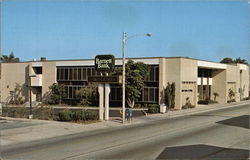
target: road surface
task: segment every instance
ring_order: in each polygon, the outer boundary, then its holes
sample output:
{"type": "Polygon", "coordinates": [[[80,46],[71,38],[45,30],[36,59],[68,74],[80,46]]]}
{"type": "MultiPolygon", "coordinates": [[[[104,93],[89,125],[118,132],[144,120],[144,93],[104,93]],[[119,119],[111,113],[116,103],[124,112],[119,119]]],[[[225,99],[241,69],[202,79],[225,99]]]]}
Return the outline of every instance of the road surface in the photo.
{"type": "Polygon", "coordinates": [[[156,121],[145,124],[141,124],[130,126],[126,126],[88,132],[68,136],[53,138],[37,142],[33,142],[25,145],[21,145],[9,146],[2,148],[2,155],[4,159],[27,160],[71,160],[94,159],[181,159],[186,159],[227,160],[235,160],[248,159],[249,155],[249,105],[243,104],[234,107],[196,114],[156,121]]]}

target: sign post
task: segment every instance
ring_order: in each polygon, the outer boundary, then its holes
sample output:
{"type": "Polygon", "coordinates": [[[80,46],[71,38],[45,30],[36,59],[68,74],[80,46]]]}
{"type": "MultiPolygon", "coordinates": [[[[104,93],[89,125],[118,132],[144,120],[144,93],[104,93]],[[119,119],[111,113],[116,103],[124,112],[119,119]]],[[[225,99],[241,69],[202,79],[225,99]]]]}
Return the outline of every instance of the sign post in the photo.
{"type": "Polygon", "coordinates": [[[104,85],[103,84],[99,84],[98,86],[99,100],[99,120],[103,120],[104,106],[103,101],[104,103],[104,85]]]}
{"type": "Polygon", "coordinates": [[[105,120],[109,120],[109,99],[110,89],[110,85],[107,83],[105,83],[105,94],[104,92],[105,96],[105,120]]]}

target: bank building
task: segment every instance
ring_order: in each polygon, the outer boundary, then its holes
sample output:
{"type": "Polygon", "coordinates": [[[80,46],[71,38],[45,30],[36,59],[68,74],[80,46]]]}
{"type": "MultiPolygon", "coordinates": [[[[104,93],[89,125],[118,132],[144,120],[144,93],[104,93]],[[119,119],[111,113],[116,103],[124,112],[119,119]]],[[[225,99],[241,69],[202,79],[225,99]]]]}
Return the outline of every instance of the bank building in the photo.
{"type": "MultiPolygon", "coordinates": [[[[204,100],[213,99],[213,93],[219,93],[215,100],[219,103],[227,103],[232,97],[228,96],[231,89],[236,95],[232,98],[237,102],[246,99],[249,95],[249,66],[245,64],[225,64],[207,61],[184,57],[149,57],[147,58],[128,58],[125,60],[132,60],[135,62],[142,62],[149,65],[150,69],[150,73],[144,80],[145,86],[142,90],[141,96],[136,103],[141,104],[160,104],[164,101],[162,94],[161,94],[168,83],[175,82],[175,109],[181,109],[188,97],[191,104],[197,105],[200,100],[204,100]]],[[[64,60],[47,60],[43,57],[40,61],[35,61],[12,63],[0,63],[0,90],[1,102],[7,102],[10,96],[10,93],[14,91],[17,84],[25,87],[21,94],[25,100],[29,101],[29,89],[27,86],[31,85],[32,100],[40,102],[48,93],[50,87],[53,83],[64,84],[66,88],[66,96],[64,101],[67,102],[77,101],[76,90],[89,86],[88,77],[98,75],[101,73],[96,72],[94,65],[94,59],[64,60]]],[[[122,94],[122,84],[111,84],[110,87],[111,91],[110,96],[110,106],[121,106],[122,94]]],[[[115,58],[115,67],[122,67],[122,58],[115,58]]],[[[98,107],[98,94],[95,100],[98,107]]]]}

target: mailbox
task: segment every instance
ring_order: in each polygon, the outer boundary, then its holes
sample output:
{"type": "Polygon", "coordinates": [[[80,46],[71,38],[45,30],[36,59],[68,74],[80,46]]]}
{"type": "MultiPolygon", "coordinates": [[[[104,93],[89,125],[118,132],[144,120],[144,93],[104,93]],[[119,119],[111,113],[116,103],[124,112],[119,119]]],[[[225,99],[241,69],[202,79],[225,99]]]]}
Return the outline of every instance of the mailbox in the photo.
{"type": "Polygon", "coordinates": [[[128,120],[132,120],[132,109],[126,109],[125,114],[126,112],[126,119],[128,120]]]}

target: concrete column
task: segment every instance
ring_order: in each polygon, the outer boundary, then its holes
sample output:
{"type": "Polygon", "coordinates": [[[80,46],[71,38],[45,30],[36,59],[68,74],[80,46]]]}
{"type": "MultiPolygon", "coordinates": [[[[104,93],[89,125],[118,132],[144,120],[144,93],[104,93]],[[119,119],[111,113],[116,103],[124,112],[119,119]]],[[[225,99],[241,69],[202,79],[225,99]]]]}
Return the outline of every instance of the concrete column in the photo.
{"type": "Polygon", "coordinates": [[[99,100],[99,120],[103,120],[103,116],[104,108],[103,110],[104,104],[104,85],[103,84],[99,84],[98,86],[99,100]]]}
{"type": "Polygon", "coordinates": [[[105,120],[109,120],[109,99],[110,89],[110,85],[106,83],[105,86],[105,120]]]}
{"type": "Polygon", "coordinates": [[[0,102],[0,117],[2,114],[2,104],[0,102]]]}

